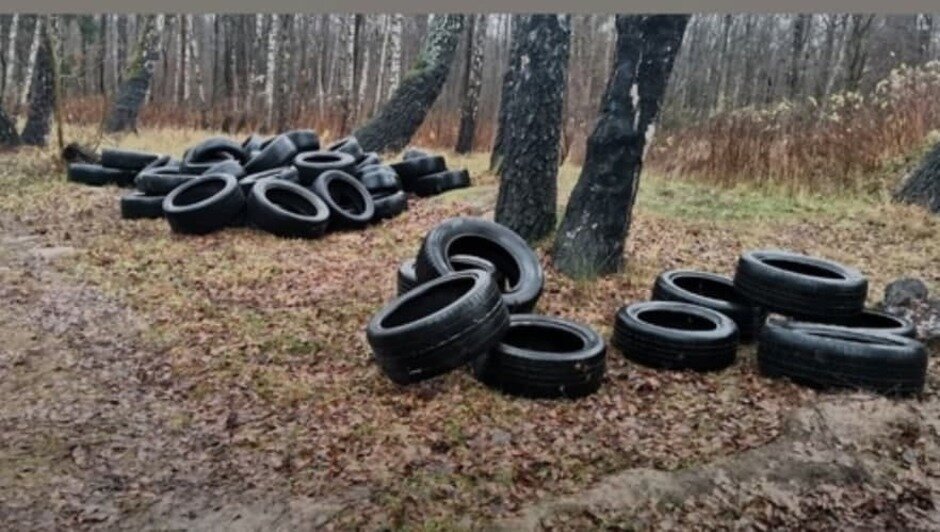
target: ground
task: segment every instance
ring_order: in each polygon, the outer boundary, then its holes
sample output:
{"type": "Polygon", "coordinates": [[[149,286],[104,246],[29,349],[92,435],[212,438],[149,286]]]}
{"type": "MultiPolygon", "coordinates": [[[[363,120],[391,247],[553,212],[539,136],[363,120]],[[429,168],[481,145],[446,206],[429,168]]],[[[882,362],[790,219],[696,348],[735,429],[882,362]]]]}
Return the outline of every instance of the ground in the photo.
{"type": "MultiPolygon", "coordinates": [[[[50,152],[24,150],[0,155],[0,355],[0,524],[4,528],[108,528],[279,529],[333,527],[429,529],[478,528],[692,528],[766,526],[819,529],[852,524],[924,529],[938,528],[940,369],[933,352],[927,392],[917,399],[893,400],[856,392],[818,392],[761,377],[756,371],[753,348],[745,346],[732,369],[709,375],[644,370],[610,349],[607,378],[598,394],[579,401],[531,401],[502,396],[479,385],[464,371],[403,389],[385,379],[371,360],[363,329],[370,315],[393,297],[395,268],[415,252],[425,231],[449,215],[490,215],[496,190],[482,155],[448,158],[452,165],[469,165],[476,187],[413,203],[407,214],[364,231],[331,234],[317,241],[286,240],[243,228],[200,237],[174,236],[162,220],[122,221],[118,211],[119,189],[82,187],[65,182],[50,152]]],[[[729,273],[742,249],[776,247],[815,253],[858,266],[871,280],[870,302],[879,301],[886,282],[903,275],[923,278],[934,293],[940,289],[940,219],[916,207],[892,205],[878,196],[795,196],[768,189],[721,189],[645,175],[625,273],[593,282],[573,282],[555,273],[541,248],[548,281],[537,311],[584,321],[609,336],[614,311],[623,304],[648,298],[653,279],[663,268],[690,267],[729,273]]],[[[176,153],[208,132],[164,130],[119,139],[119,145],[176,153]]],[[[562,168],[562,197],[573,184],[577,168],[562,168]]]]}

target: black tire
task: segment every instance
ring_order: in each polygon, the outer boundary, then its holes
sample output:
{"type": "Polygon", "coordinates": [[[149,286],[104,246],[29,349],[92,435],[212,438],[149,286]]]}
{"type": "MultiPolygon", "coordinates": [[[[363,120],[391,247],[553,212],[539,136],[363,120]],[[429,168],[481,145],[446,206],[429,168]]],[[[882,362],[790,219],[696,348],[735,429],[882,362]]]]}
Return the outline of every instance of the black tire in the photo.
{"type": "Polygon", "coordinates": [[[379,366],[390,379],[399,384],[407,384],[424,380],[456,369],[487,352],[502,338],[509,326],[509,314],[491,277],[482,271],[476,270],[451,274],[424,284],[393,301],[373,316],[366,330],[367,338],[379,366]]]}
{"type": "MultiPolygon", "coordinates": [[[[505,280],[492,263],[482,258],[470,255],[456,255],[449,258],[454,268],[457,272],[475,269],[483,270],[493,276],[498,288],[504,286],[505,280]]],[[[415,270],[415,259],[410,259],[403,262],[398,269],[396,286],[397,288],[397,295],[400,296],[419,285],[415,270]]]]}
{"type": "Polygon", "coordinates": [[[327,227],[330,212],[326,204],[312,192],[300,185],[279,179],[269,178],[258,181],[253,187],[247,201],[247,218],[250,225],[279,236],[298,238],[317,238],[323,235],[327,227]]]}
{"type": "Polygon", "coordinates": [[[667,301],[640,302],[622,307],[616,314],[612,345],[624,354],[626,358],[646,366],[665,369],[707,371],[724,369],[734,363],[738,341],[738,330],[736,325],[728,316],[711,309],[685,303],[667,301]]]}
{"type": "Polygon", "coordinates": [[[902,317],[875,310],[866,309],[860,314],[847,318],[818,319],[812,322],[805,322],[793,321],[793,326],[811,325],[828,326],[871,334],[892,334],[914,339],[916,335],[916,329],[912,322],[902,317]]]}
{"type": "Polygon", "coordinates": [[[235,223],[243,214],[245,206],[245,199],[237,182],[232,176],[225,174],[208,174],[192,180],[176,188],[165,197],[163,205],[164,213],[172,230],[177,233],[194,234],[205,234],[235,223]]]}
{"type": "Polygon", "coordinates": [[[390,165],[400,178],[402,183],[403,189],[408,192],[412,192],[414,183],[418,178],[429,175],[446,171],[447,169],[445,159],[441,156],[430,156],[426,157],[417,157],[401,161],[390,165]]]}
{"type": "Polygon", "coordinates": [[[705,307],[723,313],[734,321],[738,327],[741,342],[753,341],[766,318],[766,312],[736,291],[732,279],[718,274],[689,270],[672,270],[661,273],[655,281],[652,293],[652,300],[684,302],[705,307]]]}
{"type": "Polygon", "coordinates": [[[541,294],[544,282],[544,274],[536,254],[520,236],[506,227],[484,219],[459,217],[446,220],[428,232],[424,239],[416,259],[417,279],[423,282],[453,272],[455,268],[449,259],[454,255],[472,255],[485,259],[494,265],[506,280],[506,285],[502,293],[507,306],[514,313],[527,313],[534,308],[541,294]]]}
{"type": "Polygon", "coordinates": [[[287,136],[283,135],[279,135],[272,140],[262,150],[251,157],[245,164],[245,170],[247,174],[251,174],[278,167],[289,165],[297,154],[297,148],[287,136]]]}
{"type": "Polygon", "coordinates": [[[783,251],[762,251],[745,252],[739,259],[734,280],[735,289],[751,301],[771,311],[794,317],[817,318],[849,317],[862,312],[867,294],[868,281],[856,270],[831,261],[783,251]]]}
{"type": "Polygon", "coordinates": [[[137,189],[145,194],[153,196],[165,196],[178,187],[200,176],[195,175],[174,173],[172,168],[154,168],[156,169],[147,170],[140,172],[135,179],[135,185],[137,189]]]}
{"type": "Polygon", "coordinates": [[[339,152],[317,151],[298,153],[293,162],[298,170],[299,183],[304,186],[312,186],[317,177],[326,171],[335,170],[350,173],[354,172],[355,161],[351,155],[339,152]]]}
{"type": "Polygon", "coordinates": [[[77,163],[72,163],[68,165],[67,174],[67,179],[70,181],[92,186],[104,186],[114,184],[122,184],[126,182],[130,179],[132,181],[135,174],[134,170],[130,170],[115,168],[108,168],[97,164],[77,163]]]}
{"type": "Polygon", "coordinates": [[[408,208],[408,201],[407,196],[402,190],[391,194],[377,197],[373,197],[374,211],[373,220],[376,221],[393,218],[399,215],[408,208]]]}
{"type": "Polygon", "coordinates": [[[294,183],[298,183],[298,170],[293,166],[285,166],[247,175],[239,180],[239,184],[244,194],[247,198],[253,185],[262,179],[271,178],[294,183]]]}
{"type": "Polygon", "coordinates": [[[180,162],[175,160],[169,155],[161,155],[145,166],[141,171],[157,168],[168,167],[174,167],[179,168],[180,162]]]}
{"type": "Polygon", "coordinates": [[[408,292],[419,285],[416,277],[415,268],[415,259],[408,259],[401,263],[397,271],[396,278],[396,290],[397,296],[401,296],[408,292]]]}
{"type": "Polygon", "coordinates": [[[257,134],[251,134],[242,142],[241,147],[245,155],[250,157],[253,153],[261,150],[265,140],[263,137],[257,134]]]}
{"type": "Polygon", "coordinates": [[[365,188],[372,194],[392,193],[401,190],[401,184],[399,178],[391,169],[386,170],[380,169],[372,170],[360,176],[360,180],[365,188]]]}
{"type": "Polygon", "coordinates": [[[450,190],[469,187],[471,183],[470,177],[467,169],[461,170],[447,171],[429,175],[415,179],[412,185],[412,191],[420,197],[427,197],[437,195],[450,190]]]}
{"type": "Polygon", "coordinates": [[[186,152],[180,165],[180,171],[187,174],[200,175],[204,174],[212,167],[220,163],[227,161],[236,160],[234,156],[226,152],[221,152],[218,154],[218,158],[204,161],[196,161],[191,159],[190,152],[186,152]]]}
{"type": "Polygon", "coordinates": [[[763,328],[759,339],[757,360],[760,372],[767,377],[787,377],[795,382],[815,387],[836,387],[864,389],[884,394],[916,394],[922,392],[925,383],[928,358],[923,344],[909,338],[887,334],[875,334],[848,329],[770,321],[763,328]]]}
{"type": "Polygon", "coordinates": [[[101,166],[105,167],[139,171],[159,158],[160,154],[132,150],[110,149],[103,149],[101,155],[101,166]]]}
{"type": "Polygon", "coordinates": [[[315,131],[308,129],[303,130],[295,130],[284,133],[294,144],[298,152],[316,151],[320,149],[320,140],[318,135],[315,131]]]}
{"type": "Polygon", "coordinates": [[[606,345],[600,335],[588,327],[564,319],[528,314],[511,315],[510,327],[501,341],[486,354],[476,359],[472,364],[475,378],[488,386],[508,394],[534,398],[577,398],[592,394],[598,390],[603,379],[606,365],[606,345]]]}
{"type": "Polygon", "coordinates": [[[201,142],[190,148],[188,155],[189,160],[196,163],[219,160],[227,158],[232,158],[242,163],[246,161],[247,157],[246,151],[242,145],[235,141],[224,137],[211,137],[201,142]]]}
{"type": "Polygon", "coordinates": [[[371,221],[374,215],[374,203],[371,196],[362,184],[350,175],[340,171],[331,170],[323,173],[314,181],[313,190],[327,205],[330,211],[330,228],[356,228],[363,227],[371,221]]]}
{"type": "Polygon", "coordinates": [[[381,165],[381,160],[379,156],[376,152],[368,152],[370,153],[365,153],[363,157],[357,161],[355,168],[356,172],[361,172],[365,168],[371,166],[381,165]]]}
{"type": "Polygon", "coordinates": [[[144,219],[163,218],[163,213],[162,205],[164,200],[164,196],[150,196],[140,192],[132,192],[121,197],[120,204],[121,217],[124,219],[144,219]]]}
{"type": "Polygon", "coordinates": [[[365,158],[365,154],[356,137],[352,136],[349,136],[338,140],[327,147],[326,151],[345,153],[353,157],[353,158],[357,163],[365,158]]]}
{"type": "Polygon", "coordinates": [[[422,158],[432,157],[433,154],[423,149],[417,148],[408,148],[403,152],[402,157],[403,160],[408,160],[422,158]]]}
{"type": "Polygon", "coordinates": [[[246,175],[247,175],[243,166],[236,160],[232,159],[232,160],[221,161],[208,168],[205,173],[209,174],[212,173],[226,173],[238,179],[240,179],[246,175]]]}

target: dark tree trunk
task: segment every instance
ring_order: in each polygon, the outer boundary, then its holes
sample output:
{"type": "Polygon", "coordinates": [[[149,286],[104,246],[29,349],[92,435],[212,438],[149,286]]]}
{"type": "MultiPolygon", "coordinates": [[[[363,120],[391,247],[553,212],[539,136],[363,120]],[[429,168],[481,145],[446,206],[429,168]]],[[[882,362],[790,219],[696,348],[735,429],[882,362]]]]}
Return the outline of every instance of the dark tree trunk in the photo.
{"type": "Polygon", "coordinates": [[[629,231],[645,148],[652,135],[659,108],[689,17],[685,15],[618,15],[617,20],[617,56],[606,91],[598,123],[588,139],[586,155],[581,175],[568,203],[565,215],[556,237],[554,249],[554,265],[570,277],[589,277],[619,271],[623,264],[624,243],[629,231]]]}
{"type": "Polygon", "coordinates": [[[4,109],[0,105],[0,148],[6,148],[15,147],[20,144],[20,139],[12,119],[7,114],[4,109]]]}
{"type": "Polygon", "coordinates": [[[125,80],[121,85],[111,108],[108,119],[105,124],[105,131],[112,132],[135,130],[138,113],[146,97],[151,81],[155,64],[159,57],[159,48],[160,36],[156,26],[156,15],[146,15],[141,22],[140,38],[137,44],[134,57],[125,74],[125,80]]]}
{"type": "Polygon", "coordinates": [[[470,16],[467,37],[466,65],[463,82],[464,90],[461,112],[461,117],[455,151],[462,154],[472,151],[476,129],[476,121],[482,84],[483,55],[484,51],[487,15],[470,16]]]}
{"type": "Polygon", "coordinates": [[[50,130],[50,120],[53,111],[54,99],[52,50],[50,44],[48,24],[43,20],[37,23],[43,23],[41,31],[39,47],[37,51],[36,61],[30,86],[28,115],[27,120],[21,135],[22,142],[27,145],[42,146],[46,145],[46,138],[50,130]]]}
{"type": "Polygon", "coordinates": [[[932,212],[940,214],[940,144],[938,142],[924,158],[918,168],[910,175],[896,195],[896,199],[903,202],[916,204],[924,206],[932,212]]]}
{"type": "Polygon", "coordinates": [[[526,60],[521,63],[510,109],[512,120],[507,123],[504,135],[504,157],[495,216],[497,222],[515,231],[528,241],[535,241],[551,233],[555,226],[557,205],[557,176],[563,108],[570,43],[570,20],[568,15],[523,15],[519,22],[522,38],[517,50],[526,60]]]}
{"type": "Polygon", "coordinates": [[[399,86],[386,103],[373,118],[353,133],[366,151],[383,151],[403,149],[421,125],[444,85],[456,54],[459,37],[464,21],[464,15],[436,15],[433,20],[415,66],[403,78],[399,86]]]}
{"type": "Polygon", "coordinates": [[[518,52],[518,46],[522,39],[520,32],[519,15],[513,15],[511,19],[509,61],[503,76],[497,127],[490,159],[490,170],[500,175],[505,145],[504,136],[506,129],[506,124],[510,122],[509,116],[511,105],[511,100],[514,93],[514,84],[517,77],[516,73],[521,62],[521,56],[518,52]]]}

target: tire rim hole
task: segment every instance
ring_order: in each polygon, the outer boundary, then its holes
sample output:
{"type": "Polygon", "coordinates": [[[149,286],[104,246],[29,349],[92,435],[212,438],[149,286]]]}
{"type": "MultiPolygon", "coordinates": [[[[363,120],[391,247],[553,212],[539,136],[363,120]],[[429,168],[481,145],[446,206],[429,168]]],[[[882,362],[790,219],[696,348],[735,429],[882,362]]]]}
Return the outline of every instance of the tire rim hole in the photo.
{"type": "Polygon", "coordinates": [[[743,297],[738,294],[733,287],[730,282],[726,283],[717,280],[689,275],[678,275],[673,280],[674,284],[678,287],[689,292],[708,298],[738,303],[746,303],[743,297]]]}
{"type": "Polygon", "coordinates": [[[382,328],[392,328],[416,321],[436,313],[444,309],[457,301],[474,287],[475,281],[473,277],[461,277],[434,286],[427,290],[418,292],[407,298],[395,309],[386,316],[381,322],[382,328]]]}
{"type": "Polygon", "coordinates": [[[492,263],[502,280],[496,279],[502,292],[509,292],[517,287],[521,279],[521,272],[518,263],[504,247],[486,238],[477,236],[462,236],[453,240],[447,247],[445,253],[448,263],[452,270],[456,270],[458,266],[450,259],[457,255],[468,255],[480,258],[492,263]]]}
{"type": "Polygon", "coordinates": [[[570,353],[580,351],[586,347],[585,340],[578,335],[563,329],[541,325],[525,325],[512,325],[501,343],[517,348],[549,353],[570,353]]]}
{"type": "Polygon", "coordinates": [[[783,259],[766,259],[762,261],[768,265],[779,269],[808,276],[832,279],[844,279],[844,275],[832,270],[821,266],[783,259]]]}
{"type": "Polygon", "coordinates": [[[266,198],[272,203],[293,214],[304,216],[313,216],[317,214],[317,210],[314,204],[299,194],[292,191],[281,189],[267,189],[265,193],[266,198]]]}
{"type": "Polygon", "coordinates": [[[174,204],[180,206],[186,206],[198,203],[214,196],[223,190],[226,183],[222,180],[217,180],[213,179],[193,186],[181,192],[175,199],[174,204]]]}
{"type": "Polygon", "coordinates": [[[356,215],[364,213],[366,209],[366,203],[360,192],[355,187],[348,183],[337,180],[333,180],[328,184],[327,188],[330,195],[337,206],[341,209],[356,215]]]}
{"type": "Polygon", "coordinates": [[[700,316],[689,313],[669,310],[647,310],[638,313],[637,318],[650,324],[665,328],[681,330],[702,331],[716,330],[719,324],[700,316]]]}

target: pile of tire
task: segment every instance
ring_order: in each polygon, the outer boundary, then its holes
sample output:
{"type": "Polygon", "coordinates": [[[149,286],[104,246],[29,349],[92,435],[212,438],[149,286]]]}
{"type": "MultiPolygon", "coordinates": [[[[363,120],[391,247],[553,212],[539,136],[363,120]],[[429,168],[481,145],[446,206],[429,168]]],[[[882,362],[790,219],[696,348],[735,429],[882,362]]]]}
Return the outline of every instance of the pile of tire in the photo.
{"type": "MultiPolygon", "coordinates": [[[[265,139],[253,134],[240,143],[223,137],[211,137],[186,150],[181,159],[150,153],[127,150],[104,149],[99,163],[73,163],[68,166],[68,180],[94,186],[112,185],[132,186],[138,189],[120,199],[121,216],[126,219],[165,218],[174,232],[203,235],[226,227],[248,225],[283,237],[316,238],[329,229],[361,228],[369,224],[397,216],[408,208],[408,197],[397,171],[392,165],[384,164],[377,154],[364,152],[355,137],[346,137],[322,149],[318,134],[311,130],[294,130],[265,139]]],[[[407,173],[408,182],[426,180],[418,187],[424,196],[433,181],[440,190],[448,189],[440,183],[447,180],[443,158],[411,149],[408,162],[398,163],[407,173]],[[423,174],[424,170],[435,170],[436,174],[423,174]]],[[[465,184],[469,186],[469,176],[464,169],[465,184]]]]}
{"type": "Polygon", "coordinates": [[[734,278],[691,270],[671,270],[662,273],[653,284],[653,301],[622,306],[615,317],[612,345],[632,361],[655,368],[706,371],[723,369],[734,363],[739,342],[758,341],[757,358],[759,371],[767,377],[786,377],[799,384],[822,388],[844,387],[894,395],[921,393],[926,380],[927,354],[924,345],[914,339],[915,329],[906,319],[864,308],[868,287],[867,279],[857,270],[832,261],[786,251],[760,250],[745,252],[739,259],[734,278]]]}
{"type": "Polygon", "coordinates": [[[544,274],[537,256],[519,235],[507,228],[487,220],[461,217],[446,220],[427,232],[415,259],[403,262],[397,272],[398,297],[373,316],[365,331],[377,365],[395,383],[405,385],[425,380],[469,365],[475,378],[486,386],[511,395],[533,398],[574,398],[589,395],[597,391],[604,377],[607,345],[598,333],[583,325],[568,320],[531,313],[543,290],[544,274]]]}

